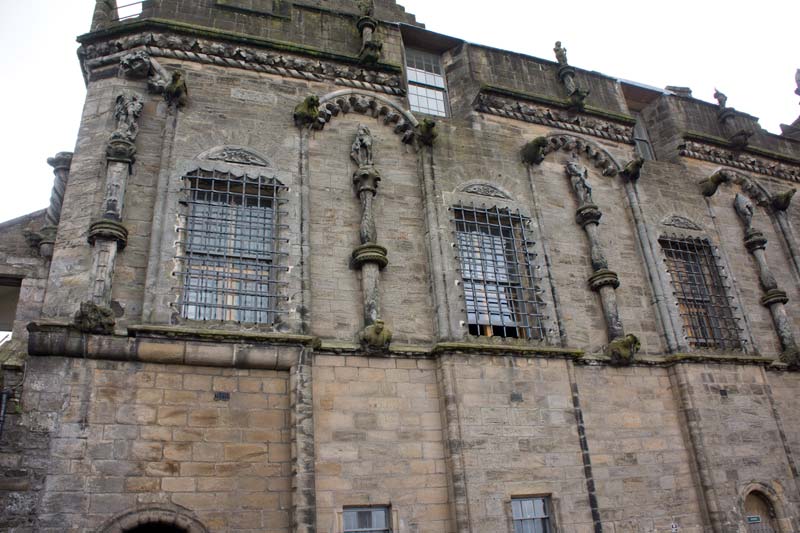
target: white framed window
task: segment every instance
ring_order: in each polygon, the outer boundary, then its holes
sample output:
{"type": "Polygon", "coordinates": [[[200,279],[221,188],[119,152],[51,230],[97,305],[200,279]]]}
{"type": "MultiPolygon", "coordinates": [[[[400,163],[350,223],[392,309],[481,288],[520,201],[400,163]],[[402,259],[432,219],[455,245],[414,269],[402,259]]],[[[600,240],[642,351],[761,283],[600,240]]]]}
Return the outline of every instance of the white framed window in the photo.
{"type": "Polygon", "coordinates": [[[550,497],[515,497],[511,499],[512,515],[514,533],[550,533],[553,531],[552,514],[552,506],[550,497]]]}
{"type": "Polygon", "coordinates": [[[444,75],[439,56],[431,53],[413,49],[406,49],[406,64],[408,83],[408,92],[409,104],[412,111],[420,112],[436,116],[447,116],[447,95],[444,75]]]}
{"type": "Polygon", "coordinates": [[[375,506],[373,507],[359,507],[345,508],[342,515],[343,523],[343,533],[392,533],[392,514],[389,506],[375,506]]]}
{"type": "Polygon", "coordinates": [[[278,312],[277,299],[278,245],[278,194],[282,187],[274,178],[238,176],[228,172],[197,170],[183,177],[186,209],[185,215],[183,249],[178,258],[181,263],[182,287],[180,306],[182,318],[193,320],[212,320],[267,324],[273,323],[278,312]]]}

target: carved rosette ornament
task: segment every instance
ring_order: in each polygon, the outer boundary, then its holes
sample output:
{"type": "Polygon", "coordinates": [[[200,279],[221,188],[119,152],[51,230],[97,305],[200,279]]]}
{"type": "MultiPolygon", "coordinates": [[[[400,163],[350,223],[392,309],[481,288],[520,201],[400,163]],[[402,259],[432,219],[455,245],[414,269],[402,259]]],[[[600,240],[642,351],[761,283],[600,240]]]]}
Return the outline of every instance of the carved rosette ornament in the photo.
{"type": "Polygon", "coordinates": [[[578,162],[574,155],[565,166],[565,173],[570,182],[571,188],[578,204],[576,212],[576,221],[584,230],[589,241],[591,264],[593,273],[588,280],[590,289],[599,294],[607,329],[609,343],[606,349],[606,354],[611,360],[612,364],[619,365],[630,364],[639,348],[639,341],[634,335],[625,335],[618,308],[615,292],[619,285],[618,275],[608,268],[608,264],[598,238],[598,228],[602,213],[592,199],[592,189],[588,181],[588,170],[578,162]]]}
{"type": "Polygon", "coordinates": [[[757,265],[761,287],[764,292],[761,303],[770,310],[774,326],[782,348],[781,361],[788,364],[791,369],[800,370],[800,351],[795,340],[791,324],[785,309],[785,305],[788,301],[787,293],[779,288],[775,278],[770,269],[766,260],[765,252],[767,240],[762,232],[752,226],[752,222],[754,214],[754,208],[750,200],[738,192],[734,201],[734,208],[745,229],[744,243],[747,250],[753,257],[757,265]]]}
{"type": "Polygon", "coordinates": [[[356,195],[360,201],[362,214],[359,232],[360,245],[351,254],[351,266],[361,270],[365,328],[358,335],[359,341],[364,349],[370,351],[379,351],[387,349],[392,335],[391,331],[380,318],[380,303],[379,292],[380,270],[388,264],[387,252],[386,248],[377,244],[377,233],[373,200],[377,194],[379,183],[381,179],[380,171],[374,166],[373,153],[373,138],[367,126],[359,124],[350,155],[357,168],[353,175],[353,183],[356,195]]]}

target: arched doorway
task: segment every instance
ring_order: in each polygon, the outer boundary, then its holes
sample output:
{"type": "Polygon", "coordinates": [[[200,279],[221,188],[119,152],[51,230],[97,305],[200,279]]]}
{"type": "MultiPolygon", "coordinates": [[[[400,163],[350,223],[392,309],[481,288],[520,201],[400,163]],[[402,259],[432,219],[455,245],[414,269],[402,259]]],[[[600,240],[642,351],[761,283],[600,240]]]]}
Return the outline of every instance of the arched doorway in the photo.
{"type": "Polygon", "coordinates": [[[779,531],[775,518],[774,508],[766,497],[757,491],[753,491],[748,494],[744,503],[745,519],[748,529],[748,533],[778,533],[779,531]]]}
{"type": "Polygon", "coordinates": [[[151,523],[137,526],[133,529],[126,530],[126,533],[188,533],[186,529],[178,527],[174,525],[162,523],[151,523]]]}

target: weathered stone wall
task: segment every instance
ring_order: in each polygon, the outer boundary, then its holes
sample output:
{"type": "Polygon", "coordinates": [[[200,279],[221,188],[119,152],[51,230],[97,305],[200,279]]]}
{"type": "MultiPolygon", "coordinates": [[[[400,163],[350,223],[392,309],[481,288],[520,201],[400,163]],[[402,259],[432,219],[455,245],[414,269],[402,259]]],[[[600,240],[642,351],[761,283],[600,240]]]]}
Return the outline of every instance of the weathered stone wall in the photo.
{"type": "Polygon", "coordinates": [[[430,360],[370,358],[339,355],[317,355],[314,359],[314,398],[316,451],[317,531],[340,531],[336,525],[343,506],[391,505],[398,516],[401,532],[451,532],[441,415],[440,410],[441,393],[437,382],[436,363],[430,360]]]}
{"type": "Polygon", "coordinates": [[[211,368],[85,361],[56,358],[36,358],[28,361],[30,375],[22,400],[23,422],[33,436],[26,454],[8,467],[29,471],[32,489],[40,489],[40,494],[22,493],[8,500],[11,510],[23,507],[37,516],[31,529],[39,532],[92,531],[113,516],[131,508],[167,503],[190,509],[210,530],[289,532],[291,496],[288,373],[275,371],[228,370],[211,368]],[[230,393],[228,401],[215,401],[215,391],[230,393]]]}

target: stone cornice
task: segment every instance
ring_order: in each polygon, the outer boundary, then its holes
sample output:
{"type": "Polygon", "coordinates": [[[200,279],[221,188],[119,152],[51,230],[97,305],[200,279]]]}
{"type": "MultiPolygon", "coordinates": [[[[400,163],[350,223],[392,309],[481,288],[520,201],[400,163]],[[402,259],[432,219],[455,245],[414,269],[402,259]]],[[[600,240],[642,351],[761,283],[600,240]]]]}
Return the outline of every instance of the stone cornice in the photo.
{"type": "Polygon", "coordinates": [[[753,147],[749,147],[743,151],[737,152],[731,149],[728,142],[723,139],[693,132],[688,132],[683,135],[684,142],[679,146],[679,154],[682,156],[728,166],[734,168],[796,182],[800,182],[800,161],[793,158],[753,147]]]}
{"type": "Polygon", "coordinates": [[[148,20],[82,36],[78,39],[83,45],[79,51],[85,73],[89,74],[97,69],[118,63],[122,56],[136,50],[143,50],[152,56],[211,64],[318,82],[330,81],[338,85],[402,96],[405,92],[400,66],[379,64],[367,70],[358,64],[358,58],[334,54],[310,48],[223,32],[156,20],[148,20]]]}
{"type": "Polygon", "coordinates": [[[588,106],[581,112],[577,113],[568,111],[569,102],[540,95],[529,94],[492,86],[483,86],[474,103],[475,109],[481,112],[547,126],[572,132],[584,134],[633,145],[633,126],[635,119],[588,106]]]}

